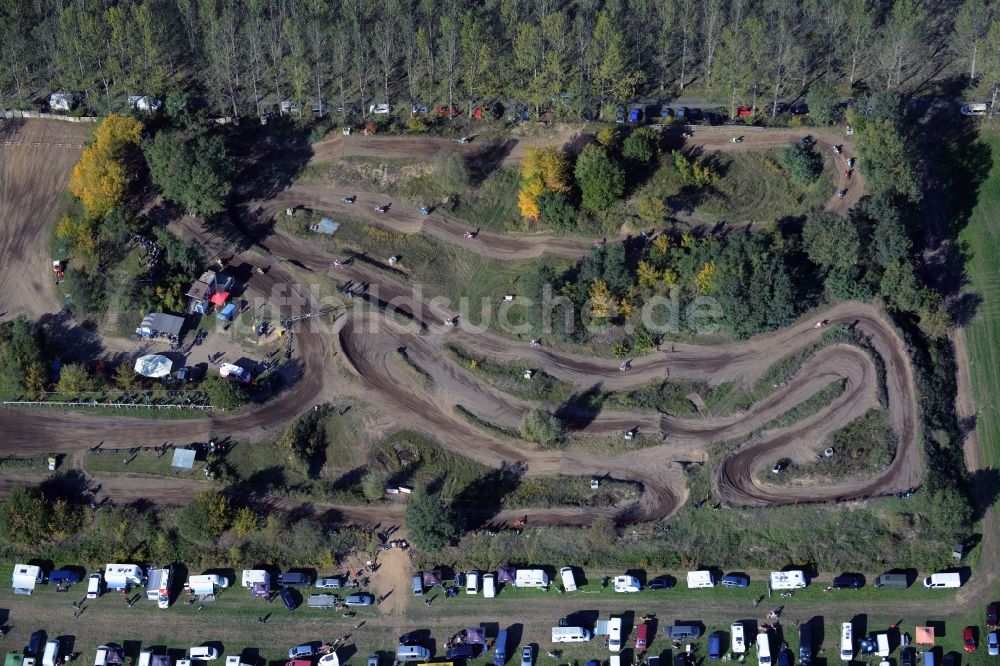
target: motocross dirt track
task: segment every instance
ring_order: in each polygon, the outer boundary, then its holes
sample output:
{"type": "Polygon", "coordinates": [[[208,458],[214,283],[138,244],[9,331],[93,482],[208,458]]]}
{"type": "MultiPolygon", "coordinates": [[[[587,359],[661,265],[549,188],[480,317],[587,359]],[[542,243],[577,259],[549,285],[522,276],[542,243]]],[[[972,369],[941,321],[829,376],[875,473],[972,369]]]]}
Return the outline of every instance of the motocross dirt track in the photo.
{"type": "MultiPolygon", "coordinates": [[[[362,379],[365,399],[398,416],[399,425],[420,430],[453,450],[491,466],[520,461],[529,475],[608,474],[643,484],[642,500],[619,517],[656,519],[672,513],[687,498],[683,466],[706,462],[708,443],[748,435],[829,383],[842,378],[847,383],[843,394],[814,416],[783,429],[765,432],[724,459],[714,473],[719,492],[727,505],[752,506],[849,499],[899,491],[914,486],[919,481],[921,461],[916,438],[916,412],[913,376],[902,340],[874,307],[848,302],[769,335],[738,344],[715,347],[677,345],[671,354],[656,353],[633,361],[630,373],[618,372],[618,361],[561,353],[470,330],[441,326],[441,311],[415,299],[408,288],[353,266],[342,268],[342,275],[377,287],[384,302],[395,298],[431,331],[419,336],[369,310],[341,318],[336,341],[350,369],[362,379]],[[854,348],[838,344],[822,349],[806,362],[794,378],[742,414],[722,418],[685,420],[658,414],[603,413],[577,427],[586,434],[618,434],[637,425],[644,436],[661,438],[659,444],[614,456],[523,448],[487,435],[454,413],[458,404],[486,420],[514,428],[529,405],[495,391],[444,358],[439,346],[449,337],[500,360],[528,362],[581,387],[626,388],[669,376],[704,380],[753,382],[779,359],[821,339],[815,324],[820,316],[832,324],[849,323],[868,336],[886,367],[888,409],[900,442],[896,458],[887,470],[872,478],[851,480],[819,489],[779,488],[762,485],[755,477],[771,458],[786,455],[802,460],[813,454],[821,438],[878,404],[877,372],[870,357],[854,348]],[[432,388],[421,387],[392,357],[400,346],[435,379],[432,388]]],[[[102,441],[109,447],[194,441],[226,436],[257,438],[276,431],[310,405],[333,398],[329,365],[330,335],[306,321],[294,333],[302,361],[301,376],[291,389],[261,408],[243,414],[179,422],[26,411],[3,411],[6,434],[3,450],[17,453],[84,450],[102,441]]],[[[321,275],[331,273],[331,257],[315,244],[277,232],[266,240],[270,251],[321,275]]],[[[533,256],[543,238],[506,238],[481,235],[467,246],[481,253],[507,257],[533,256]]],[[[783,144],[807,132],[789,130],[750,135],[740,144],[729,143],[727,134],[706,135],[702,145],[735,150],[783,144]]],[[[596,516],[592,510],[560,509],[533,512],[534,524],[582,524],[596,516]]],[[[284,284],[295,284],[292,275],[278,264],[250,285],[250,294],[267,298],[284,284]]],[[[591,245],[588,240],[550,239],[557,251],[579,255],[591,245]]],[[[214,239],[189,221],[179,229],[207,245],[214,239]]],[[[283,194],[261,206],[277,211],[294,196],[283,194]]],[[[446,239],[464,241],[444,223],[432,227],[446,239]]],[[[425,221],[415,211],[405,230],[414,231],[425,221]]],[[[285,300],[291,306],[311,307],[306,298],[285,300]]],[[[159,481],[145,480],[144,491],[152,495],[159,481]]],[[[261,259],[248,251],[238,257],[252,264],[261,259]]],[[[400,152],[416,150],[405,142],[400,152]]]]}
{"type": "Polygon", "coordinates": [[[79,160],[83,144],[93,127],[90,123],[74,123],[40,120],[0,120],[0,316],[9,317],[23,314],[33,319],[59,309],[54,286],[49,247],[49,238],[56,208],[65,188],[71,168],[79,160]]]}

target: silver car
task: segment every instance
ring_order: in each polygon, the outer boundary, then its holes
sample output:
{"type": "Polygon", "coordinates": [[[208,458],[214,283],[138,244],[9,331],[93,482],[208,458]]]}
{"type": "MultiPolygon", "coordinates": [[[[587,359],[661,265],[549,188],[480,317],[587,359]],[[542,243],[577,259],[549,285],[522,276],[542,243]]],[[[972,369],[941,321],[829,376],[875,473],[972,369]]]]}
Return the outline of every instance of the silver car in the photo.
{"type": "Polygon", "coordinates": [[[521,657],[520,666],[532,666],[533,662],[533,650],[531,645],[524,645],[521,650],[521,657]]]}
{"type": "Polygon", "coordinates": [[[989,656],[1000,656],[1000,643],[998,643],[998,636],[997,632],[990,632],[987,637],[987,648],[989,656]]]}
{"type": "Polygon", "coordinates": [[[338,589],[342,587],[342,584],[340,579],[336,577],[329,577],[325,578],[321,578],[317,580],[315,587],[321,589],[338,589]]]}

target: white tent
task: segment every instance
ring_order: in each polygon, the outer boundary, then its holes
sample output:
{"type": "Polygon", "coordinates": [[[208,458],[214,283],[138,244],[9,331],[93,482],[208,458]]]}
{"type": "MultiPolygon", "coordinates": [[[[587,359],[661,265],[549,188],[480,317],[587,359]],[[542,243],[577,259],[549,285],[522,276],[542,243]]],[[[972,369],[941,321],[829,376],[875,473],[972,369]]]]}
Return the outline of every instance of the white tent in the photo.
{"type": "Polygon", "coordinates": [[[135,371],[139,374],[148,377],[157,378],[169,375],[172,367],[172,361],[168,358],[162,355],[146,355],[137,359],[135,365],[135,371]]]}

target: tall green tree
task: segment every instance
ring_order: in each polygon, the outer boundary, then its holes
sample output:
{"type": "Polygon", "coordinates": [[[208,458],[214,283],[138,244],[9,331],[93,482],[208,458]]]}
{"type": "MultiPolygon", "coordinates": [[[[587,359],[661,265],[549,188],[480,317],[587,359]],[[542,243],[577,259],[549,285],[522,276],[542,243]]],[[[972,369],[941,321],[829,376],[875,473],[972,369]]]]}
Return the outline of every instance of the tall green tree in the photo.
{"type": "Polygon", "coordinates": [[[952,36],[950,43],[960,56],[968,60],[970,81],[976,79],[978,60],[990,28],[991,18],[991,6],[984,0],[966,0],[958,10],[956,14],[952,36]]]}
{"type": "Polygon", "coordinates": [[[177,133],[161,132],[150,141],[144,143],[143,148],[153,181],[160,187],[165,198],[181,206],[192,215],[214,215],[224,210],[232,186],[235,166],[220,137],[200,136],[189,138],[177,133]]]}
{"type": "Polygon", "coordinates": [[[423,487],[418,487],[411,497],[405,512],[405,522],[410,536],[416,546],[425,552],[434,553],[457,540],[461,533],[461,519],[451,506],[444,501],[439,493],[434,493],[423,487]]]}
{"type": "Polygon", "coordinates": [[[585,207],[600,211],[608,208],[623,196],[625,185],[625,176],[623,168],[597,144],[592,143],[585,146],[578,157],[574,172],[576,179],[581,191],[582,202],[585,207]]]}

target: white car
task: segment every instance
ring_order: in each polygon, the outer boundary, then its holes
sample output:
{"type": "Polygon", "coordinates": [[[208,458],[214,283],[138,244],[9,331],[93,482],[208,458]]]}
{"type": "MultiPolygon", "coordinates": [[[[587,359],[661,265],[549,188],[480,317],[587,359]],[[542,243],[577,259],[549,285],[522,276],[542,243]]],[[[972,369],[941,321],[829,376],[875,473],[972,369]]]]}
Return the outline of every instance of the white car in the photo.
{"type": "Polygon", "coordinates": [[[189,649],[189,655],[192,660],[199,660],[206,661],[218,658],[219,653],[217,648],[210,646],[196,646],[189,649]]]}
{"type": "Polygon", "coordinates": [[[989,656],[1000,656],[1000,644],[998,644],[998,637],[997,632],[990,632],[987,636],[987,648],[989,656]]]}
{"type": "Polygon", "coordinates": [[[613,591],[617,593],[627,593],[640,592],[642,588],[637,578],[626,575],[615,576],[613,583],[613,591]]]}
{"type": "Polygon", "coordinates": [[[478,593],[479,583],[479,573],[476,571],[469,571],[466,575],[466,593],[469,595],[475,595],[478,593]]]}
{"type": "Polygon", "coordinates": [[[369,109],[369,113],[373,114],[382,115],[388,115],[390,112],[390,105],[384,103],[382,104],[372,104],[369,109]]]}

